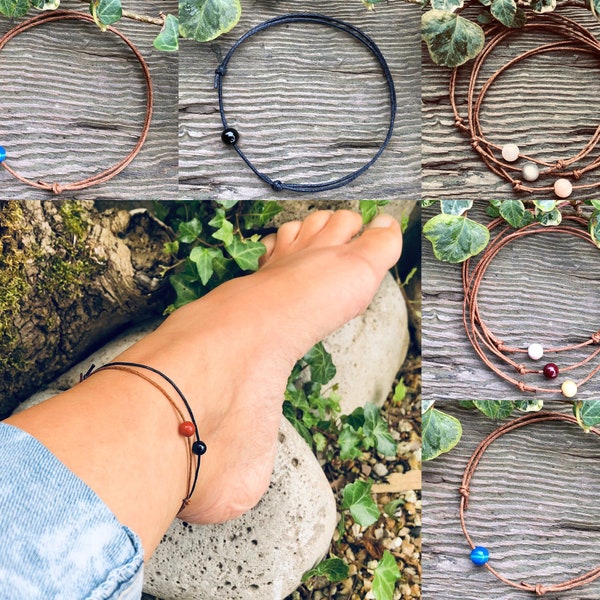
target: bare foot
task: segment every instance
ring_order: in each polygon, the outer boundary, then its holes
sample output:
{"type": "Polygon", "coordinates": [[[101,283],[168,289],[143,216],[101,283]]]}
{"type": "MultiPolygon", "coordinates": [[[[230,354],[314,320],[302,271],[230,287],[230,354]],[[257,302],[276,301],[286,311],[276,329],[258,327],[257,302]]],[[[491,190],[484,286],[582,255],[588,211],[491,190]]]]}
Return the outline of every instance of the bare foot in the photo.
{"type": "Polygon", "coordinates": [[[277,233],[263,239],[267,250],[258,272],[226,283],[199,300],[185,306],[173,313],[158,330],[117,358],[149,364],[169,374],[179,385],[192,405],[202,438],[209,448],[202,458],[199,482],[191,502],[179,516],[193,523],[221,522],[241,514],[256,504],[268,486],[272,470],[285,386],[293,364],[314,344],[366,309],[386,272],[399,258],[402,245],[400,227],[393,218],[382,214],[357,238],[362,225],[360,215],[347,211],[311,213],[303,222],[285,223],[277,233]]]}

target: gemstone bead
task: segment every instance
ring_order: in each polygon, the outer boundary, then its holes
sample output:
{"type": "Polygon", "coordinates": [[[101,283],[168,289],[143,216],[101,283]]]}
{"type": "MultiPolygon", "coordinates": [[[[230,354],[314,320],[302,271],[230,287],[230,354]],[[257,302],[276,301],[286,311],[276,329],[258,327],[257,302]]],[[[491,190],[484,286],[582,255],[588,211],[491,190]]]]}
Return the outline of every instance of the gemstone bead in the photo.
{"type": "Polygon", "coordinates": [[[539,169],[538,165],[532,162],[527,162],[522,169],[522,175],[523,179],[529,182],[533,182],[537,180],[539,176],[539,169]]]}
{"type": "Polygon", "coordinates": [[[531,359],[536,361],[542,358],[543,354],[543,346],[538,343],[532,343],[528,348],[528,354],[531,359]]]}
{"type": "Polygon", "coordinates": [[[2,162],[5,160],[6,156],[6,151],[4,147],[0,146],[0,162],[2,162]]]}
{"type": "Polygon", "coordinates": [[[205,443],[201,441],[195,441],[192,446],[192,452],[197,455],[200,456],[204,454],[207,450],[207,447],[205,443]]]}
{"type": "Polygon", "coordinates": [[[543,368],[543,373],[545,377],[549,379],[553,379],[557,377],[559,373],[559,369],[557,365],[554,363],[547,363],[543,368]]]}
{"type": "Polygon", "coordinates": [[[234,145],[239,139],[239,134],[237,130],[233,128],[225,128],[221,134],[221,138],[224,143],[228,145],[234,145]]]}
{"type": "Polygon", "coordinates": [[[180,435],[186,437],[190,437],[194,435],[196,430],[193,423],[189,421],[185,421],[180,424],[178,430],[180,435]]]}
{"type": "Polygon", "coordinates": [[[560,198],[568,198],[571,194],[573,190],[572,184],[568,179],[560,178],[555,181],[554,186],[554,191],[556,196],[560,198]]]}
{"type": "Polygon", "coordinates": [[[519,147],[515,143],[510,143],[503,146],[501,152],[503,159],[509,162],[514,162],[518,159],[520,151],[519,147]]]}
{"type": "Polygon", "coordinates": [[[573,398],[577,393],[578,389],[576,383],[572,380],[568,379],[563,382],[561,386],[561,390],[563,395],[567,398],[573,398]]]}
{"type": "Polygon", "coordinates": [[[470,556],[472,562],[477,566],[481,566],[487,563],[489,559],[489,551],[486,547],[478,546],[471,551],[470,556]]]}

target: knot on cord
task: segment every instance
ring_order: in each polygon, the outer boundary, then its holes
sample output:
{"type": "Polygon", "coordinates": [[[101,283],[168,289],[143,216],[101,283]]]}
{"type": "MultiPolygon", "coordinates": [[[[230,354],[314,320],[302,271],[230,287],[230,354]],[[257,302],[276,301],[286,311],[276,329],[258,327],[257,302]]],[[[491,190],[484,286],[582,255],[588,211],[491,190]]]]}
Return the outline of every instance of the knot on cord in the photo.
{"type": "Polygon", "coordinates": [[[498,340],[496,341],[496,345],[497,349],[501,352],[505,352],[503,351],[507,350],[507,346],[505,344],[502,340],[498,340]]]}
{"type": "Polygon", "coordinates": [[[584,174],[582,170],[574,169],[572,173],[573,177],[575,180],[579,180],[583,175],[584,174]]]}
{"type": "Polygon", "coordinates": [[[56,182],[54,182],[53,184],[52,182],[51,188],[52,192],[56,195],[60,195],[64,190],[63,186],[56,182]]]}
{"type": "Polygon", "coordinates": [[[591,335],[591,337],[592,341],[596,344],[600,344],[600,330],[591,335]]]}
{"type": "Polygon", "coordinates": [[[280,180],[276,180],[272,182],[271,186],[274,191],[281,191],[283,188],[283,184],[280,180]]]}
{"type": "Polygon", "coordinates": [[[567,166],[565,161],[561,159],[558,159],[555,164],[555,168],[559,170],[562,170],[567,166]]]}
{"type": "Polygon", "coordinates": [[[521,191],[523,190],[522,181],[518,180],[513,180],[512,182],[512,186],[515,191],[521,191]]]}
{"type": "Polygon", "coordinates": [[[527,391],[526,390],[527,388],[524,382],[519,381],[516,385],[521,392],[527,391]]]}
{"type": "Polygon", "coordinates": [[[458,490],[464,501],[464,508],[466,509],[468,506],[470,494],[469,488],[466,486],[461,486],[458,490]]]}
{"type": "Polygon", "coordinates": [[[524,374],[527,372],[527,368],[523,365],[521,364],[519,364],[515,366],[515,370],[520,374],[524,374]]]}
{"type": "Polygon", "coordinates": [[[214,87],[215,89],[219,87],[220,80],[223,75],[225,75],[226,71],[226,67],[222,65],[219,65],[215,70],[214,87]]]}
{"type": "Polygon", "coordinates": [[[538,596],[542,596],[546,594],[548,590],[548,589],[541,584],[536,584],[535,587],[535,594],[538,596]]]}

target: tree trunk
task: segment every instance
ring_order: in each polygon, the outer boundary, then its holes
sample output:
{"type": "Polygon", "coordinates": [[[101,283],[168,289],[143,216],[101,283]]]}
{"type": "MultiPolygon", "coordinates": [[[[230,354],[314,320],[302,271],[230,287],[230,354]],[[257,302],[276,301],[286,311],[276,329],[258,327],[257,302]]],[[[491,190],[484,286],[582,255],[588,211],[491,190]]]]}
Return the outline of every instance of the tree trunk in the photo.
{"type": "Polygon", "coordinates": [[[161,274],[171,261],[163,252],[163,243],[172,239],[169,229],[143,209],[126,211],[116,207],[99,212],[92,201],[0,201],[0,418],[6,417],[20,401],[67,369],[127,325],[160,313],[166,304],[169,287],[161,274]]]}

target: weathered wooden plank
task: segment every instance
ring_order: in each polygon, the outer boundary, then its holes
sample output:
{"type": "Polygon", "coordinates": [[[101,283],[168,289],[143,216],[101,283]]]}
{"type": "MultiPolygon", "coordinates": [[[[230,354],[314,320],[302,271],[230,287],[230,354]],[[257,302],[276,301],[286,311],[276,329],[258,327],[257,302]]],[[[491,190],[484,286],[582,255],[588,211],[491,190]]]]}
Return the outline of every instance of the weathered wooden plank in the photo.
{"type": "MultiPolygon", "coordinates": [[[[470,503],[466,516],[467,528],[475,543],[490,548],[490,564],[504,575],[516,581],[547,584],[560,582],[582,574],[600,563],[600,525],[597,508],[600,498],[597,482],[600,475],[600,439],[568,423],[542,423],[526,427],[501,437],[485,453],[472,481],[470,503]]],[[[505,600],[529,600],[533,594],[512,588],[500,582],[484,568],[474,567],[469,558],[470,549],[460,529],[458,490],[466,463],[478,444],[500,424],[477,412],[459,408],[455,403],[440,403],[438,407],[458,417],[463,425],[463,438],[455,450],[423,464],[424,488],[423,532],[423,598],[434,600],[480,600],[484,598],[501,598],[505,600]]],[[[591,584],[568,592],[546,594],[547,599],[596,600],[600,595],[600,579],[591,584]]],[[[548,409],[570,412],[569,408],[561,403],[545,403],[548,409]]]]}
{"type": "MultiPolygon", "coordinates": [[[[580,53],[561,51],[533,57],[510,68],[490,88],[481,112],[482,124],[487,139],[500,144],[515,142],[521,149],[537,157],[555,160],[575,155],[589,139],[600,122],[597,106],[600,86],[598,58],[580,53]]],[[[448,96],[449,69],[435,66],[424,47],[422,79],[423,111],[423,197],[472,198],[492,197],[507,198],[516,197],[510,184],[491,172],[470,146],[470,140],[454,126],[454,119],[448,96]]],[[[541,45],[540,40],[555,41],[557,36],[528,33],[524,36],[517,34],[495,49],[486,66],[481,81],[485,80],[492,72],[524,49],[541,45]]],[[[563,8],[559,10],[587,27],[600,38],[600,26],[589,11],[563,8]]],[[[466,77],[462,76],[459,88],[460,105],[464,113],[466,100],[465,85],[466,77]]],[[[597,189],[575,192],[580,199],[599,197],[597,189]]],[[[585,174],[581,182],[598,182],[599,171],[585,174]]],[[[539,193],[539,197],[553,198],[553,193],[539,193]]],[[[600,153],[599,147],[590,156],[597,157],[600,153]]],[[[465,76],[469,65],[461,69],[465,76]]],[[[528,197],[528,193],[520,192],[521,197],[528,197]]]]}
{"type": "MultiPolygon", "coordinates": [[[[0,88],[3,97],[0,113],[0,144],[7,148],[7,164],[28,178],[62,183],[78,181],[101,171],[118,162],[131,151],[139,136],[145,114],[146,88],[141,69],[130,49],[114,35],[100,32],[92,23],[70,21],[45,24],[23,33],[9,42],[0,55],[0,88]]],[[[92,199],[177,199],[177,55],[157,51],[151,44],[159,30],[157,26],[123,19],[116,25],[138,48],[147,61],[154,81],[155,95],[154,114],[148,138],[139,155],[124,171],[108,182],[79,192],[63,194],[92,199]]],[[[3,199],[48,199],[53,194],[22,184],[0,168],[0,191],[3,199]]],[[[131,0],[125,8],[156,17],[161,11],[177,13],[177,3],[170,0],[131,0]]],[[[86,11],[88,6],[74,0],[61,2],[61,8],[86,11]]],[[[14,25],[5,18],[0,18],[0,33],[4,33],[14,25]]]]}
{"type": "MultiPolygon", "coordinates": [[[[480,312],[493,331],[508,344],[525,348],[536,340],[547,347],[584,340],[600,328],[600,263],[598,249],[577,238],[563,234],[545,233],[520,239],[502,250],[492,262],[480,290],[480,312]]],[[[438,399],[499,399],[510,400],[535,397],[532,393],[521,394],[516,388],[493,373],[478,357],[467,339],[462,322],[462,282],[460,266],[440,262],[435,259],[430,244],[425,239],[423,246],[423,384],[426,397],[438,399]]],[[[578,399],[594,399],[600,398],[600,375],[581,387],[578,399]]],[[[554,363],[572,363],[590,353],[589,349],[585,352],[572,351],[555,355],[554,363]]],[[[470,215],[483,224],[490,221],[483,210],[487,202],[477,201],[470,215]]],[[[597,359],[568,375],[577,380],[586,375],[598,363],[597,359]]],[[[424,222],[439,210],[436,205],[423,211],[424,222]]]]}
{"type": "MultiPolygon", "coordinates": [[[[285,182],[308,183],[328,181],[356,170],[372,157],[385,137],[389,121],[389,103],[386,84],[378,64],[366,48],[346,34],[323,26],[292,24],[265,31],[238,48],[223,84],[227,121],[243,135],[240,146],[258,168],[285,182]]],[[[401,198],[412,199],[420,197],[420,83],[419,9],[398,1],[383,4],[374,11],[367,11],[358,0],[336,0],[317,7],[310,1],[280,0],[276,2],[256,3],[242,0],[243,18],[232,32],[208,44],[184,42],[180,50],[180,165],[181,198],[189,199],[286,199],[302,197],[292,192],[275,192],[252,173],[232,148],[227,147],[220,141],[221,123],[216,92],[213,88],[214,71],[232,45],[245,31],[267,19],[290,12],[317,11],[359,27],[375,41],[384,54],[392,72],[398,97],[398,112],[394,137],[386,150],[374,166],[347,187],[318,194],[323,199],[401,198]]]]}

